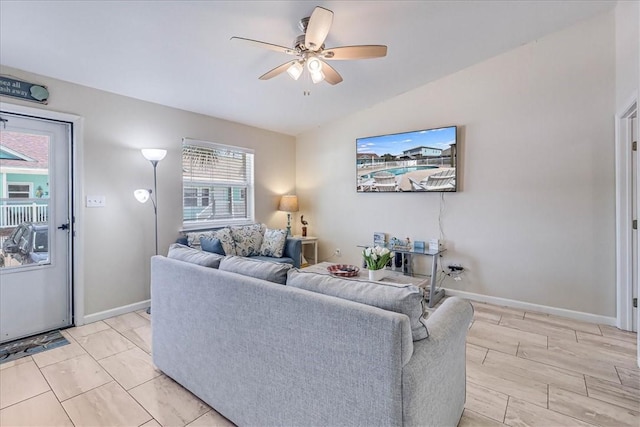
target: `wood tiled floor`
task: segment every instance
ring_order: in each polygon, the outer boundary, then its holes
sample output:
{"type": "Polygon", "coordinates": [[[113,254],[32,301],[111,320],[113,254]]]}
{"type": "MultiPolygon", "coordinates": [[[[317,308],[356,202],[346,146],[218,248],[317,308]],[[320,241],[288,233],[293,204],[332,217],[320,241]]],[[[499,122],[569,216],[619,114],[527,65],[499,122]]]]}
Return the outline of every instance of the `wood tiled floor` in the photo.
{"type": "Polygon", "coordinates": [[[467,339],[467,400],[464,414],[459,426],[601,426],[640,426],[640,370],[637,365],[636,334],[625,332],[609,326],[587,323],[555,316],[480,303],[473,303],[475,309],[474,320],[467,339]]]}
{"type": "MultiPolygon", "coordinates": [[[[640,371],[636,363],[636,335],[608,326],[586,323],[554,316],[473,302],[476,311],[467,342],[467,398],[465,410],[459,426],[633,426],[640,427],[640,371]]],[[[228,426],[233,425],[204,403],[155,368],[151,359],[151,329],[148,315],[141,311],[62,331],[69,345],[0,365],[0,426],[228,426]]]]}

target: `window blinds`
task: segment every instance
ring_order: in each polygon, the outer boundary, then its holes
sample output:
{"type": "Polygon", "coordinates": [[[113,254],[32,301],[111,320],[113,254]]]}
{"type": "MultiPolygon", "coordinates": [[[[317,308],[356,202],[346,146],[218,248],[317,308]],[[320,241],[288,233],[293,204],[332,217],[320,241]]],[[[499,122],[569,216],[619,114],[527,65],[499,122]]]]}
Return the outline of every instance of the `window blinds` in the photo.
{"type": "Polygon", "coordinates": [[[183,142],[182,157],[183,181],[183,223],[185,227],[196,224],[202,226],[207,224],[220,225],[225,222],[245,221],[253,222],[253,150],[185,138],[183,142]]]}

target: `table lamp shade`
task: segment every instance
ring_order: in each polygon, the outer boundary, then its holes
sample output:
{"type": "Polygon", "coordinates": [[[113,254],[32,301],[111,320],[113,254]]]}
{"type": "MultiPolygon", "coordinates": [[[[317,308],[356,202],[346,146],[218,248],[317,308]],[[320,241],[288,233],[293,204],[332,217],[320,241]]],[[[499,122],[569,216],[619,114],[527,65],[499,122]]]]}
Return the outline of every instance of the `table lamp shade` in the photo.
{"type": "Polygon", "coordinates": [[[297,212],[299,209],[298,203],[298,199],[296,195],[285,195],[281,198],[278,210],[286,212],[297,212]]]}

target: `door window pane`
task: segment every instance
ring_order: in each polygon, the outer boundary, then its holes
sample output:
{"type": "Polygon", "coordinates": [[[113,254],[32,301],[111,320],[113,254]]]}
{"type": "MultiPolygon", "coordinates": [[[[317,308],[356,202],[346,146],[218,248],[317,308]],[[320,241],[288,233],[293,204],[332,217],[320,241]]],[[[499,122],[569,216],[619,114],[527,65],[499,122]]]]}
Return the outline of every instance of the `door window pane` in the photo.
{"type": "Polygon", "coordinates": [[[49,242],[48,229],[50,196],[49,191],[49,157],[50,143],[49,136],[43,135],[1,130],[0,150],[16,154],[10,158],[0,158],[0,175],[4,181],[0,183],[0,267],[17,267],[23,265],[49,263],[49,242]]]}

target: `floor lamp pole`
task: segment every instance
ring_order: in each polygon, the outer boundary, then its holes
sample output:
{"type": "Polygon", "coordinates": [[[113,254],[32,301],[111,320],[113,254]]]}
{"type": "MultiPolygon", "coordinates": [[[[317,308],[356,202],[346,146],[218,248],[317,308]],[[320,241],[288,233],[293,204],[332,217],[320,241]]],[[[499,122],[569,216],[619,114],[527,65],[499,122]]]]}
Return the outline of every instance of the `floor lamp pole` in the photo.
{"type": "MultiPolygon", "coordinates": [[[[157,168],[158,160],[150,160],[153,166],[154,178],[154,187],[153,192],[155,193],[155,197],[152,197],[152,200],[154,208],[155,232],[155,254],[158,255],[158,226],[157,203],[157,199],[158,195],[157,188],[157,168]]],[[[151,314],[151,307],[148,307],[146,311],[147,314],[151,314]]]]}
{"type": "Polygon", "coordinates": [[[155,201],[154,206],[155,228],[155,254],[158,255],[158,227],[157,204],[157,199],[158,195],[157,188],[157,168],[158,160],[152,160],[151,162],[153,166],[154,178],[154,183],[155,201]]]}

